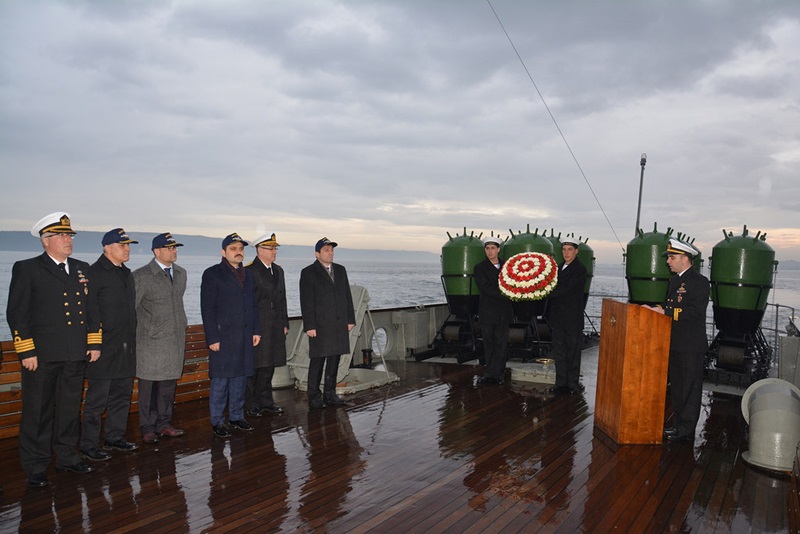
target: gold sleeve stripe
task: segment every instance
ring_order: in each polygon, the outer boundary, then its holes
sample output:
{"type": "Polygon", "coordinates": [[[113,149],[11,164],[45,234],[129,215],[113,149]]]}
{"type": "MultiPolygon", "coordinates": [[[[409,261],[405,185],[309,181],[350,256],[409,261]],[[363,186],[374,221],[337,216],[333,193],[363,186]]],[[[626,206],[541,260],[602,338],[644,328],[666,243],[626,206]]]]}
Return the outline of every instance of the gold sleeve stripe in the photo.
{"type": "Polygon", "coordinates": [[[87,343],[91,345],[103,344],[102,343],[102,333],[89,333],[87,336],[87,343]]]}
{"type": "Polygon", "coordinates": [[[35,350],[34,340],[31,338],[23,340],[19,338],[15,338],[14,343],[15,350],[18,354],[20,353],[29,352],[35,350]]]}

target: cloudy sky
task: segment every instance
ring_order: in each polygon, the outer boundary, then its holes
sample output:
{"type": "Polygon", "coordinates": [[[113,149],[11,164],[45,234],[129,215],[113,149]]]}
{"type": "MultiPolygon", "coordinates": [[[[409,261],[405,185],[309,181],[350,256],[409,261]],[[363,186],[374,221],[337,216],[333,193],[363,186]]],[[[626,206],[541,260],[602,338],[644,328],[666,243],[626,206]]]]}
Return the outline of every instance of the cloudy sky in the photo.
{"type": "Polygon", "coordinates": [[[800,1],[670,1],[375,0],[57,1],[3,0],[0,4],[0,173],[2,180],[1,230],[26,230],[46,212],[71,211],[75,229],[104,231],[116,226],[135,231],[223,236],[235,230],[247,238],[272,230],[287,244],[311,244],[324,234],[348,247],[439,251],[449,233],[545,229],[587,237],[600,262],[621,261],[622,247],[634,236],[641,153],[647,152],[641,221],[645,231],[672,227],[691,236],[706,254],[722,237],[722,229],[765,231],[780,260],[800,258],[800,1]]]}

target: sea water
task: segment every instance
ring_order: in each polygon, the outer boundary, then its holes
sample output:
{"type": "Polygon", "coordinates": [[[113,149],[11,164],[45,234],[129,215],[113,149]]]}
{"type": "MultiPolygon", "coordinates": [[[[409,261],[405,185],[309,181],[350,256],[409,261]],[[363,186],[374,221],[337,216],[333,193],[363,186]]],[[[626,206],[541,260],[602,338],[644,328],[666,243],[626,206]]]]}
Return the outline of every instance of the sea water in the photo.
{"type": "MultiPolygon", "coordinates": [[[[366,287],[370,297],[369,305],[372,310],[399,307],[439,304],[446,301],[441,281],[441,267],[439,261],[378,261],[349,259],[340,261],[347,269],[350,283],[366,287]]],[[[624,275],[624,264],[599,264],[595,266],[587,312],[591,322],[598,330],[602,299],[607,297],[625,301],[627,297],[627,287],[624,275]]],[[[200,288],[203,271],[221,260],[221,256],[182,255],[179,251],[178,264],[187,270],[188,280],[184,302],[189,324],[201,324],[200,301],[200,288]]],[[[7,298],[13,262],[30,257],[31,253],[0,251],[0,339],[8,341],[11,337],[6,318],[7,298]]],[[[300,315],[299,290],[300,271],[306,266],[313,262],[313,258],[281,258],[280,253],[276,262],[283,267],[286,275],[287,304],[290,317],[300,315]]],[[[778,273],[769,301],[792,307],[800,313],[800,270],[786,270],[778,273]]],[[[133,270],[146,264],[153,258],[151,254],[134,254],[126,265],[133,270]]],[[[97,261],[98,255],[84,254],[74,254],[75,258],[91,263],[97,261]]],[[[765,316],[765,322],[772,319],[765,316]]],[[[248,256],[246,263],[253,259],[248,256]]]]}

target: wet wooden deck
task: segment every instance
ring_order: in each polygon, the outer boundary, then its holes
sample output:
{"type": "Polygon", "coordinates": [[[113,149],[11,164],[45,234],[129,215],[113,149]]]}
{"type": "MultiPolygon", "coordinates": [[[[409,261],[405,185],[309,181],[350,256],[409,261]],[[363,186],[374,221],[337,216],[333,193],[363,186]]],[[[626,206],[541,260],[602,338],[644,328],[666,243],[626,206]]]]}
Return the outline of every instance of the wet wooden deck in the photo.
{"type": "MultiPolygon", "coordinates": [[[[52,485],[42,489],[28,489],[18,463],[16,437],[0,441],[0,480],[6,487],[0,499],[0,532],[125,532],[477,532],[788,532],[787,504],[790,482],[746,467],[740,455],[747,447],[747,433],[736,396],[706,392],[701,424],[695,444],[617,447],[593,430],[594,376],[585,376],[586,391],[579,396],[552,398],[541,389],[510,384],[483,388],[472,386],[476,369],[470,365],[390,362],[390,367],[402,377],[402,382],[351,396],[352,406],[308,412],[303,394],[290,389],[277,392],[276,399],[288,409],[284,415],[251,420],[257,431],[222,440],[211,437],[206,400],[177,405],[175,421],[188,435],[126,454],[117,452],[88,475],[48,473],[52,485]]],[[[133,415],[128,438],[138,439],[133,415]]]]}

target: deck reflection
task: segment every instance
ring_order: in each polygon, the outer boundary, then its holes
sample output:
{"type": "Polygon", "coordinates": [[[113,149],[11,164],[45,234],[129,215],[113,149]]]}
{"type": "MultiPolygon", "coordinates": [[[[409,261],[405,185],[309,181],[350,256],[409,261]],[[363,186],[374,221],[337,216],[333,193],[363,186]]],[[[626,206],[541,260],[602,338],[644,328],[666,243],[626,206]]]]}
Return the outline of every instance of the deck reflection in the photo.
{"type": "Polygon", "coordinates": [[[461,364],[391,363],[402,382],[353,396],[350,407],[308,412],[301,392],[278,391],[275,398],[287,408],[285,415],[252,420],[257,430],[225,441],[212,438],[205,401],[176,406],[176,421],[188,435],[128,454],[118,453],[87,476],[49,473],[51,486],[40,490],[27,489],[18,461],[15,438],[0,442],[0,461],[5,492],[0,503],[0,531],[107,532],[111,531],[184,532],[222,531],[263,532],[481,532],[666,531],[704,530],[782,532],[787,530],[786,503],[790,483],[744,466],[740,453],[746,449],[746,432],[735,397],[705,393],[702,428],[694,445],[616,446],[593,430],[594,383],[591,374],[584,377],[588,391],[575,397],[550,398],[542,389],[514,386],[477,388],[472,385],[475,369],[461,364]]]}

